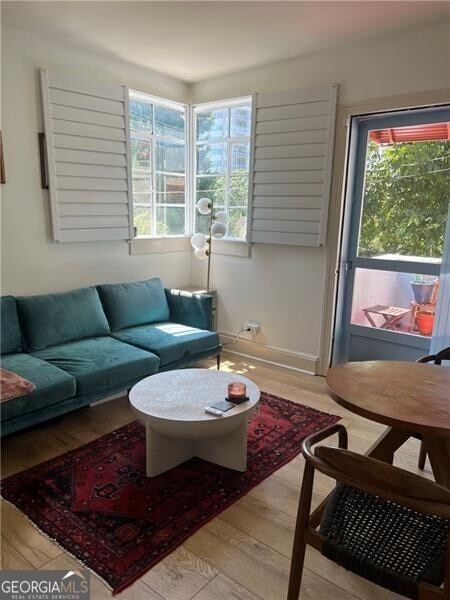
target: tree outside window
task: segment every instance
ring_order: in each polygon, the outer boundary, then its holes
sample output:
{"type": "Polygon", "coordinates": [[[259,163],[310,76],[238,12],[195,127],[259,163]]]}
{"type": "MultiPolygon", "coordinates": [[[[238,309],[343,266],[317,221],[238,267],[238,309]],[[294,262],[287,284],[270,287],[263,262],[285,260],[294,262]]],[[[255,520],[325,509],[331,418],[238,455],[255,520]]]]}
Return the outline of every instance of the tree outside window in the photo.
{"type": "MultiPolygon", "coordinates": [[[[215,211],[223,210],[227,212],[229,219],[228,238],[246,239],[247,228],[249,169],[251,115],[251,99],[241,101],[210,107],[197,106],[195,110],[196,184],[196,201],[205,196],[214,202],[215,211]]],[[[209,225],[209,217],[196,213],[195,218],[195,231],[207,233],[209,225]]]]}
{"type": "Polygon", "coordinates": [[[369,142],[367,152],[364,195],[358,255],[364,257],[374,257],[388,254],[412,257],[435,258],[442,258],[446,224],[450,198],[450,141],[422,141],[386,144],[379,144],[373,141],[369,142]]]}
{"type": "Polygon", "coordinates": [[[185,208],[186,204],[186,178],[185,174],[186,138],[186,108],[182,105],[172,104],[168,106],[159,103],[156,99],[137,92],[130,92],[129,109],[134,218],[134,225],[138,236],[159,236],[184,235],[186,230],[185,208]]]}

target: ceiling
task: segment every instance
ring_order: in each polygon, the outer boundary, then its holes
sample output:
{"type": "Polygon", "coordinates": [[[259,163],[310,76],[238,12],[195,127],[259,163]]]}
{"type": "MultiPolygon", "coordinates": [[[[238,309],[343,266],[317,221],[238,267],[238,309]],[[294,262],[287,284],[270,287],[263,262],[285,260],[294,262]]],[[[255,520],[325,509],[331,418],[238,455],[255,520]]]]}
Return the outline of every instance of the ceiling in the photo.
{"type": "Polygon", "coordinates": [[[426,1],[356,1],[248,2],[232,1],[212,2],[208,1],[180,2],[167,0],[163,2],[141,1],[67,1],[63,2],[17,1],[2,2],[4,21],[19,28],[44,34],[119,59],[144,66],[190,83],[360,40],[406,30],[450,19],[450,2],[426,1]]]}

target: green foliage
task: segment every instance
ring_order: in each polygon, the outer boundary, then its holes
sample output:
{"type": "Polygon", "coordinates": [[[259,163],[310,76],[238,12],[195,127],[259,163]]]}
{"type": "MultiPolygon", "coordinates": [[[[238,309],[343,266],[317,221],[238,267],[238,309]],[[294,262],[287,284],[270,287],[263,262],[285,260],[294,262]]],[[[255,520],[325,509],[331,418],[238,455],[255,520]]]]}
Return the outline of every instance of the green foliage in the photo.
{"type": "Polygon", "coordinates": [[[137,229],[138,236],[149,236],[152,234],[151,221],[151,208],[142,206],[134,206],[134,225],[137,229]]]}
{"type": "MultiPolygon", "coordinates": [[[[250,106],[242,106],[229,109],[209,110],[197,113],[197,142],[203,142],[197,145],[197,173],[196,184],[197,200],[205,196],[214,203],[214,212],[226,209],[229,217],[228,232],[227,236],[231,238],[245,238],[247,226],[249,144],[232,138],[249,136],[250,130],[250,106]],[[228,148],[226,139],[233,142],[228,148]]],[[[195,230],[207,234],[209,229],[209,216],[202,216],[196,210],[195,221],[195,230]]]]}
{"type": "Polygon", "coordinates": [[[157,221],[156,230],[157,235],[180,235],[184,232],[185,220],[185,214],[184,205],[180,207],[167,206],[157,206],[157,221]]]}
{"type": "MultiPolygon", "coordinates": [[[[248,173],[231,176],[231,181],[229,197],[229,207],[228,214],[229,218],[228,231],[228,237],[235,238],[246,238],[247,218],[248,186],[248,173]]],[[[208,176],[197,179],[197,201],[202,197],[206,197],[212,200],[214,204],[214,211],[217,212],[224,209],[225,200],[224,177],[218,176],[208,176]]],[[[209,215],[202,216],[196,210],[196,231],[202,232],[207,234],[209,226],[209,215]]]]}
{"type": "Polygon", "coordinates": [[[429,142],[399,143],[390,145],[380,145],[373,142],[369,143],[367,155],[363,213],[359,245],[359,256],[378,256],[384,254],[400,254],[406,256],[441,257],[443,252],[444,237],[450,197],[450,141],[433,141],[429,142]]]}

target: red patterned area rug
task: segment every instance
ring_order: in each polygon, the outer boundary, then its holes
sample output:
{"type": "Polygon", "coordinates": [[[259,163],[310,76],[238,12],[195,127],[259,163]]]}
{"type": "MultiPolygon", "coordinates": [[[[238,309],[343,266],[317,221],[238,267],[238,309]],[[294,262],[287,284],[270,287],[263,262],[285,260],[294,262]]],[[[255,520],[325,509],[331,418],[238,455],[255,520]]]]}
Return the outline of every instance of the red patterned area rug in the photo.
{"type": "Polygon", "coordinates": [[[338,421],[339,417],[317,410],[262,392],[259,414],[255,414],[249,424],[248,449],[248,470],[242,474],[195,458],[155,478],[148,479],[145,474],[145,429],[137,420],[82,447],[2,480],[2,496],[19,509],[42,531],[102,578],[117,593],[126,588],[202,526],[299,453],[303,439],[310,434],[338,421]]]}

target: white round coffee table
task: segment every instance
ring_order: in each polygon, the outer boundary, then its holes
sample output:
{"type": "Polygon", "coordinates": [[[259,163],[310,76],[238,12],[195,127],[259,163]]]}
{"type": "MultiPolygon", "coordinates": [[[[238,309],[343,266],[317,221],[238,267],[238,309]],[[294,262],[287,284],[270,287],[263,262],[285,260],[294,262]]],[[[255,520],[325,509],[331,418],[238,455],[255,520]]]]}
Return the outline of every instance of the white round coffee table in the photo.
{"type": "Polygon", "coordinates": [[[153,477],[176,466],[195,456],[234,470],[245,471],[247,466],[247,423],[259,400],[260,392],[257,386],[247,378],[233,373],[206,369],[186,369],[165,372],[153,375],[141,381],[132,388],[129,395],[130,404],[140,420],[146,427],[146,471],[148,477],[153,477]],[[226,398],[228,384],[235,381],[241,381],[246,383],[249,400],[232,408],[219,417],[206,413],[204,408],[226,398]]]}

